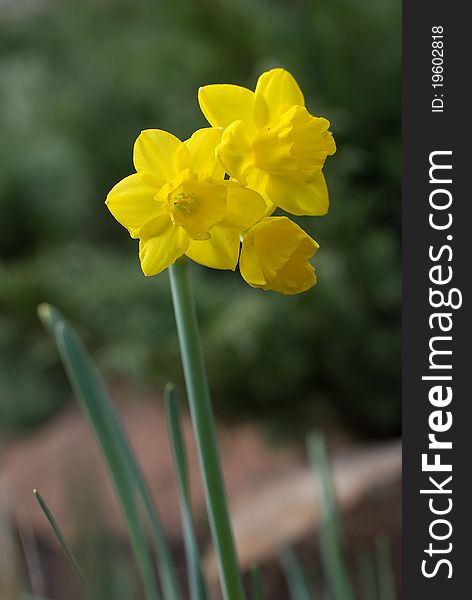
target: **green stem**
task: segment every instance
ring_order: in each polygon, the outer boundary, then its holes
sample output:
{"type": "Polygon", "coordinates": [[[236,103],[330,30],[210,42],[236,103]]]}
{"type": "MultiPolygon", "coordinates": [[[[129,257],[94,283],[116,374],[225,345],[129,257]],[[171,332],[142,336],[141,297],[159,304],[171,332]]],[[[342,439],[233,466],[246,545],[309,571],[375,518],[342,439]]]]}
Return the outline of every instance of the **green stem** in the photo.
{"type": "Polygon", "coordinates": [[[170,267],[170,280],[188,399],[195,433],[206,496],[208,516],[214,544],[219,563],[221,583],[225,600],[244,600],[243,590],[227,506],[227,502],[217,446],[214,421],[194,301],[188,275],[188,263],[184,258],[170,267]]]}

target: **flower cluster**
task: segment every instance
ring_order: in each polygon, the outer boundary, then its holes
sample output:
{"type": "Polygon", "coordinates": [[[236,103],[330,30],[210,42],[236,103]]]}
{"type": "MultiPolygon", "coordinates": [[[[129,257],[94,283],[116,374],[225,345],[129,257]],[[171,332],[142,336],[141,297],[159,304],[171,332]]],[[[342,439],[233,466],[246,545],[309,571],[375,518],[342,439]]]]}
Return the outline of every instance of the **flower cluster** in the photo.
{"type": "Polygon", "coordinates": [[[325,215],[329,207],[328,193],[322,170],[327,156],[334,154],[336,147],[326,119],[312,116],[307,110],[302,92],[291,74],[279,67],[259,76],[255,91],[234,85],[210,85],[200,88],[198,97],[200,106],[211,127],[198,130],[185,143],[166,131],[154,129],[142,131],[135,143],[133,157],[136,172],[122,180],[109,192],[106,203],[113,216],[139,241],[140,262],[145,276],[158,274],[184,255],[210,268],[235,270],[238,263],[242,277],[250,286],[290,294],[306,291],[316,283],[315,270],[309,261],[318,249],[318,244],[287,216],[272,216],[277,208],[294,215],[325,215]]]}

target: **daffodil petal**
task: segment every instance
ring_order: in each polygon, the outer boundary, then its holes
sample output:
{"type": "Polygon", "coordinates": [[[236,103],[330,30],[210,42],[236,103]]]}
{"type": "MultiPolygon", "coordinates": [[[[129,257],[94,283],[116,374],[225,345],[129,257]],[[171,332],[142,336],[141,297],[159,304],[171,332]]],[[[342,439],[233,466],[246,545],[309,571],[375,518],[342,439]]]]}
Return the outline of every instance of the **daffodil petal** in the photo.
{"type": "Polygon", "coordinates": [[[205,128],[197,131],[185,143],[189,151],[189,167],[192,172],[202,177],[210,177],[216,179],[224,179],[224,170],[216,155],[216,148],[220,143],[222,135],[222,128],[205,128]]]}
{"type": "Polygon", "coordinates": [[[191,240],[185,254],[194,261],[205,266],[216,269],[224,269],[235,270],[238,261],[240,242],[238,231],[217,226],[212,229],[210,240],[191,240]]]}
{"type": "Polygon", "coordinates": [[[247,177],[247,187],[256,191],[261,195],[266,203],[266,216],[272,214],[276,208],[268,196],[266,191],[269,174],[263,170],[258,167],[254,167],[248,172],[247,177]]]}
{"type": "Polygon", "coordinates": [[[259,126],[274,119],[290,108],[295,105],[305,106],[305,102],[303,94],[298,84],[293,76],[287,70],[280,68],[276,68],[262,74],[259,78],[255,90],[257,113],[257,120],[259,126]],[[263,114],[263,107],[266,107],[266,115],[263,114]],[[261,98],[264,102],[260,102],[261,98]]]}
{"type": "Polygon", "coordinates": [[[234,122],[225,129],[222,135],[221,141],[216,150],[217,156],[227,173],[238,180],[243,185],[247,185],[247,175],[254,167],[252,148],[248,135],[247,127],[243,121],[239,120],[234,122]]]}
{"type": "Polygon", "coordinates": [[[243,278],[250,286],[258,288],[265,288],[268,284],[260,265],[259,259],[255,250],[253,236],[250,234],[242,239],[243,240],[239,262],[239,267],[241,275],[243,278]]]}
{"type": "Polygon", "coordinates": [[[296,215],[320,216],[324,215],[328,212],[329,204],[329,197],[325,179],[321,171],[312,176],[307,180],[295,177],[286,177],[278,175],[269,175],[266,187],[266,193],[270,201],[287,212],[296,215]]]}
{"type": "Polygon", "coordinates": [[[137,171],[151,176],[154,181],[162,185],[176,176],[182,170],[188,166],[188,150],[183,142],[173,135],[165,131],[156,129],[149,129],[141,132],[135,143],[133,157],[135,167],[137,171]]]}
{"type": "Polygon", "coordinates": [[[216,84],[204,86],[200,88],[198,94],[198,98],[201,110],[210,124],[214,127],[226,127],[236,120],[242,120],[252,125],[253,124],[254,92],[246,88],[240,86],[229,84],[216,84]]]}
{"type": "Polygon", "coordinates": [[[182,228],[174,226],[168,218],[166,227],[162,227],[162,222],[159,234],[149,238],[140,240],[139,249],[139,256],[143,273],[147,276],[155,275],[166,269],[185,253],[189,243],[188,237],[182,228]]]}
{"type": "Polygon", "coordinates": [[[225,181],[227,193],[226,198],[227,200],[226,213],[221,225],[234,228],[240,231],[244,231],[253,225],[264,216],[267,208],[265,201],[260,194],[233,181],[225,181]]]}
{"type": "Polygon", "coordinates": [[[147,184],[139,174],[134,174],[125,178],[115,185],[109,193],[106,200],[106,204],[108,208],[117,221],[127,229],[132,237],[136,238],[140,237],[141,231],[144,226],[152,220],[165,212],[162,205],[155,200],[156,189],[147,184]]]}

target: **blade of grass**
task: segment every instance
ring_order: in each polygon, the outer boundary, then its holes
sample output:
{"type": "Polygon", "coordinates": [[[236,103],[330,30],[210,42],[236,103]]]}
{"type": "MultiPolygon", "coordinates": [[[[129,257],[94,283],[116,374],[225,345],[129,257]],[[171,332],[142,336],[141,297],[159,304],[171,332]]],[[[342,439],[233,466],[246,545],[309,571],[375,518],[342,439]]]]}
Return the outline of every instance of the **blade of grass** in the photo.
{"type": "Polygon", "coordinates": [[[266,596],[264,592],[261,574],[259,568],[254,564],[251,569],[251,576],[252,598],[254,600],[266,600],[266,596]]]}
{"type": "Polygon", "coordinates": [[[362,598],[366,600],[378,600],[375,568],[371,556],[364,552],[359,555],[357,564],[362,594],[362,598]]]}
{"type": "Polygon", "coordinates": [[[35,489],[33,493],[48,521],[55,535],[71,566],[87,597],[92,600],[93,596],[91,590],[76,558],[66,541],[64,536],[59,526],[39,491],[35,489]]]}
{"type": "Polygon", "coordinates": [[[192,518],[191,499],[185,446],[181,428],[181,424],[179,407],[175,397],[175,392],[172,385],[166,385],[165,395],[168,426],[180,498],[180,505],[187,565],[189,585],[192,600],[207,600],[208,596],[201,567],[199,552],[192,518]]]}
{"type": "Polygon", "coordinates": [[[99,443],[128,527],[132,545],[142,577],[148,600],[158,600],[159,594],[147,541],[140,522],[134,487],[135,481],[130,472],[130,461],[115,412],[107,397],[103,382],[97,370],[90,360],[81,343],[57,310],[42,304],[38,311],[40,318],[55,338],[64,366],[74,392],[89,420],[99,443]]]}
{"type": "Polygon", "coordinates": [[[326,452],[323,435],[313,431],[308,437],[307,443],[309,456],[312,466],[318,475],[318,491],[321,513],[320,536],[321,554],[333,600],[354,600],[354,596],[348,573],[344,561],[342,551],[342,531],[338,513],[330,467],[326,452]]]}
{"type": "Polygon", "coordinates": [[[285,577],[292,600],[313,600],[313,595],[304,576],[301,566],[296,556],[290,547],[284,546],[279,551],[279,558],[285,577]]]}
{"type": "Polygon", "coordinates": [[[376,558],[377,572],[379,587],[379,600],[395,600],[396,596],[394,576],[389,541],[385,535],[379,535],[376,540],[375,546],[376,550],[376,558]]]}

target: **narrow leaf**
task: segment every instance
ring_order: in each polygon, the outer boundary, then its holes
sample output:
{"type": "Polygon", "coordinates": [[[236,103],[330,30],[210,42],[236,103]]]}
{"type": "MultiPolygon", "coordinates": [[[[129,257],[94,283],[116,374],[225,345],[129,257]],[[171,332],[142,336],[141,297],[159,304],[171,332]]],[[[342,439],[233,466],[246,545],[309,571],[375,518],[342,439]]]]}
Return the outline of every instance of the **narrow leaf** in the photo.
{"type": "Polygon", "coordinates": [[[385,535],[379,535],[376,540],[376,557],[377,571],[379,586],[379,600],[395,600],[396,595],[393,569],[389,541],[385,535]]]}
{"type": "Polygon", "coordinates": [[[279,559],[282,566],[289,590],[291,599],[294,600],[313,600],[313,596],[308,585],[299,562],[296,556],[290,547],[286,546],[279,550],[279,559]]]}
{"type": "Polygon", "coordinates": [[[366,600],[378,600],[375,568],[371,557],[366,553],[360,553],[358,560],[358,569],[362,594],[362,598],[366,600]]]}
{"type": "Polygon", "coordinates": [[[93,597],[86,579],[75,556],[67,543],[63,534],[58,524],[52,514],[45,501],[38,490],[34,489],[33,493],[47,519],[48,520],[55,535],[70,564],[76,575],[87,597],[91,599],[93,597]]]}
{"type": "Polygon", "coordinates": [[[251,569],[251,578],[252,596],[252,600],[266,600],[266,596],[263,589],[262,579],[259,568],[254,565],[251,569]]]}
{"type": "Polygon", "coordinates": [[[198,547],[192,517],[191,499],[185,446],[181,426],[180,413],[173,386],[167,384],[165,392],[168,426],[180,498],[180,505],[182,521],[190,591],[192,600],[207,600],[207,592],[201,567],[198,547]]]}
{"type": "Polygon", "coordinates": [[[343,558],[342,545],[342,531],[336,501],[330,466],[327,458],[324,440],[321,434],[314,432],[308,436],[308,452],[311,463],[318,476],[318,491],[321,513],[320,536],[321,554],[333,600],[355,600],[349,577],[343,558]]]}
{"type": "MultiPolygon", "coordinates": [[[[83,348],[81,348],[88,366],[89,376],[98,380],[98,394],[95,401],[99,402],[116,444],[119,448],[125,462],[129,484],[134,490],[140,501],[148,519],[154,546],[156,550],[161,584],[165,600],[179,600],[181,595],[171,554],[158,514],[140,467],[131,448],[126,435],[117,416],[113,406],[109,399],[102,380],[97,370],[83,348]]],[[[43,303],[38,310],[39,316],[49,331],[55,336],[55,326],[60,323],[68,327],[67,323],[57,309],[43,303]]],[[[83,404],[87,404],[87,398],[82,404],[94,429],[96,430],[92,419],[93,413],[83,404]]]]}
{"type": "Polygon", "coordinates": [[[88,418],[98,440],[128,527],[132,545],[143,580],[148,600],[158,600],[159,594],[154,575],[152,562],[146,538],[140,522],[135,490],[136,482],[131,474],[129,458],[117,416],[107,396],[103,382],[98,372],[88,357],[80,341],[69,327],[58,311],[46,305],[41,305],[38,313],[44,324],[54,336],[67,374],[75,394],[88,418]]]}

